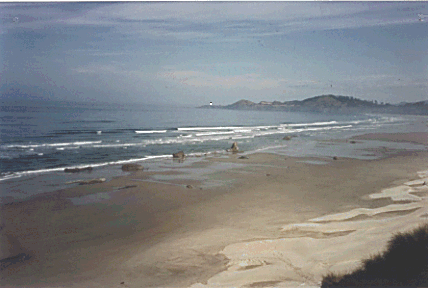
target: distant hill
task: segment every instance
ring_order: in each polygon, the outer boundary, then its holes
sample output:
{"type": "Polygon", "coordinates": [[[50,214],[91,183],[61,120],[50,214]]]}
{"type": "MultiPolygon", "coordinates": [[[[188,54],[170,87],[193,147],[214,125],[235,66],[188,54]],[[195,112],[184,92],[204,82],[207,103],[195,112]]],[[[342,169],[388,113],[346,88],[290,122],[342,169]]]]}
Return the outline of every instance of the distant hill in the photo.
{"type": "Polygon", "coordinates": [[[287,101],[283,102],[277,101],[270,102],[264,101],[257,103],[247,100],[241,100],[229,105],[205,105],[198,108],[223,109],[248,110],[261,110],[280,111],[301,112],[344,113],[382,113],[405,114],[409,114],[428,115],[428,101],[423,101],[411,103],[404,102],[394,105],[387,103],[379,103],[376,101],[371,101],[363,100],[353,97],[347,96],[321,95],[301,100],[287,101]]]}
{"type": "Polygon", "coordinates": [[[247,108],[256,106],[257,104],[248,100],[241,100],[227,106],[230,109],[245,109],[247,108]]]}

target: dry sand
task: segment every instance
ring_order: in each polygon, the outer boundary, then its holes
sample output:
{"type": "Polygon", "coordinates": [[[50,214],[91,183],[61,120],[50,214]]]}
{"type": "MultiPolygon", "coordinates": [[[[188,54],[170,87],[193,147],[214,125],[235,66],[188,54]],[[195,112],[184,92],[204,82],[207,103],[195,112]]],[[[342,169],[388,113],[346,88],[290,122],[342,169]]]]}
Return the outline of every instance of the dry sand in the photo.
{"type": "MultiPolygon", "coordinates": [[[[198,180],[179,176],[181,170],[161,173],[142,171],[104,183],[77,187],[38,196],[32,200],[1,206],[1,258],[22,253],[28,257],[14,263],[2,261],[1,287],[266,287],[317,286],[323,275],[330,271],[339,272],[348,271],[360,265],[358,260],[383,250],[387,241],[395,232],[408,230],[428,220],[428,185],[422,185],[428,175],[428,153],[411,151],[392,154],[389,150],[389,156],[379,160],[296,158],[262,153],[249,155],[249,159],[236,159],[241,155],[233,154],[226,158],[208,157],[192,166],[197,170],[230,163],[246,164],[238,168],[216,170],[198,180]],[[86,205],[73,205],[69,198],[88,195],[94,197],[102,192],[112,192],[102,201],[86,205]],[[172,179],[156,182],[149,182],[156,173],[172,179]],[[318,165],[301,162],[303,160],[322,160],[328,164],[318,165]],[[137,186],[119,190],[116,188],[130,185],[137,186]],[[223,184],[217,187],[207,183],[223,184]]],[[[412,141],[426,136],[411,133],[408,140],[412,141]]],[[[381,138],[397,136],[381,134],[381,138]]]]}

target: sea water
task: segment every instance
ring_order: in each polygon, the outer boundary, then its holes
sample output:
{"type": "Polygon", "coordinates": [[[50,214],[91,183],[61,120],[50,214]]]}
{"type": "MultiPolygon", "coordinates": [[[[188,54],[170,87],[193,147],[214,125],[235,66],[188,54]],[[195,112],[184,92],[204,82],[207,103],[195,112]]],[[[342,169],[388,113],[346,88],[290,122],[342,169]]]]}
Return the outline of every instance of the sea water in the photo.
{"type": "MultiPolygon", "coordinates": [[[[46,101],[1,102],[0,127],[0,196],[24,198],[29,195],[45,192],[50,184],[54,190],[60,187],[56,183],[62,183],[77,178],[82,179],[81,175],[65,175],[63,170],[67,168],[89,166],[95,167],[88,178],[116,176],[124,175],[117,165],[135,162],[159,162],[171,158],[172,153],[182,150],[187,155],[202,155],[208,153],[223,153],[236,141],[240,149],[247,152],[273,150],[296,156],[316,156],[324,150],[316,145],[318,140],[334,138],[344,138],[359,134],[379,132],[393,132],[426,131],[426,118],[415,116],[363,114],[354,115],[268,111],[246,111],[169,106],[134,104],[81,103],[46,101]],[[288,135],[294,136],[293,141],[281,140],[288,135]]],[[[324,154],[337,154],[336,150],[324,154]]]]}

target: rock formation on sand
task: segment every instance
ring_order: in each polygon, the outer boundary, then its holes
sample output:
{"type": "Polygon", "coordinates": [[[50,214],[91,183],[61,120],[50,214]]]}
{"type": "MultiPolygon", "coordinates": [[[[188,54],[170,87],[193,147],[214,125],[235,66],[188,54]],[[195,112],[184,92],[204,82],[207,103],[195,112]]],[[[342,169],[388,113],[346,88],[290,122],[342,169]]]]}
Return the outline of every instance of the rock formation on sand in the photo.
{"type": "Polygon", "coordinates": [[[228,152],[233,152],[235,153],[239,151],[239,149],[237,143],[238,142],[233,142],[232,146],[230,147],[232,148],[225,150],[228,152]]]}
{"type": "Polygon", "coordinates": [[[285,140],[290,140],[293,138],[290,136],[286,136],[282,139],[285,140]]]}
{"type": "Polygon", "coordinates": [[[86,171],[92,171],[93,168],[89,166],[88,167],[76,168],[66,168],[65,167],[64,172],[69,173],[76,173],[86,171]]]}
{"type": "Polygon", "coordinates": [[[122,166],[122,170],[125,171],[135,171],[142,170],[145,168],[141,165],[137,164],[125,164],[123,165],[122,166]]]}
{"type": "Polygon", "coordinates": [[[180,151],[176,153],[173,153],[173,158],[180,159],[184,159],[185,157],[185,155],[183,151],[180,151]]]}
{"type": "Polygon", "coordinates": [[[79,182],[79,185],[86,185],[91,184],[102,183],[106,181],[106,179],[104,178],[99,178],[97,179],[83,180],[79,182]]]}
{"type": "Polygon", "coordinates": [[[68,184],[76,184],[76,183],[80,185],[86,185],[91,184],[102,183],[106,181],[106,179],[104,178],[99,178],[97,179],[81,180],[74,181],[68,182],[65,183],[68,184]]]}
{"type": "Polygon", "coordinates": [[[121,190],[126,189],[133,188],[137,187],[137,185],[125,185],[127,186],[119,187],[118,190],[121,190]]]}

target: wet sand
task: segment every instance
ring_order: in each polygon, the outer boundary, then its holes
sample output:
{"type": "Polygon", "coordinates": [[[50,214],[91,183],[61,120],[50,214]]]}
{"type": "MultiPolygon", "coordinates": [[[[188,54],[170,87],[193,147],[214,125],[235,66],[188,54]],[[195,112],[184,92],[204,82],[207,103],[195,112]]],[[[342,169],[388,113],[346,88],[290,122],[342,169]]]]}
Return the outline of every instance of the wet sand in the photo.
{"type": "Polygon", "coordinates": [[[409,133],[373,133],[361,135],[353,137],[352,138],[352,139],[363,140],[380,140],[384,141],[403,142],[407,142],[411,143],[428,145],[428,133],[421,133],[411,132],[409,133]]]}
{"type": "MultiPolygon", "coordinates": [[[[265,153],[248,155],[249,159],[237,159],[242,155],[232,154],[226,157],[206,157],[191,165],[190,171],[212,171],[193,177],[178,169],[167,172],[141,171],[104,183],[75,187],[34,197],[30,200],[1,206],[1,258],[22,255],[17,258],[2,261],[1,281],[3,287],[247,287],[276,287],[297,285],[317,286],[321,276],[329,271],[341,271],[355,267],[361,258],[382,249],[391,235],[427,220],[426,185],[403,184],[411,180],[424,179],[425,175],[416,172],[428,170],[428,151],[389,151],[383,158],[376,160],[361,160],[346,158],[297,158],[265,153]],[[87,205],[74,205],[70,198],[87,196],[78,203],[86,201],[87,205]],[[384,189],[401,186],[398,192],[384,189]]],[[[412,142],[427,136],[410,133],[407,140],[412,142]]],[[[366,136],[377,140],[386,138],[385,134],[366,136]]],[[[406,141],[406,134],[401,134],[399,141],[406,141]]]]}

